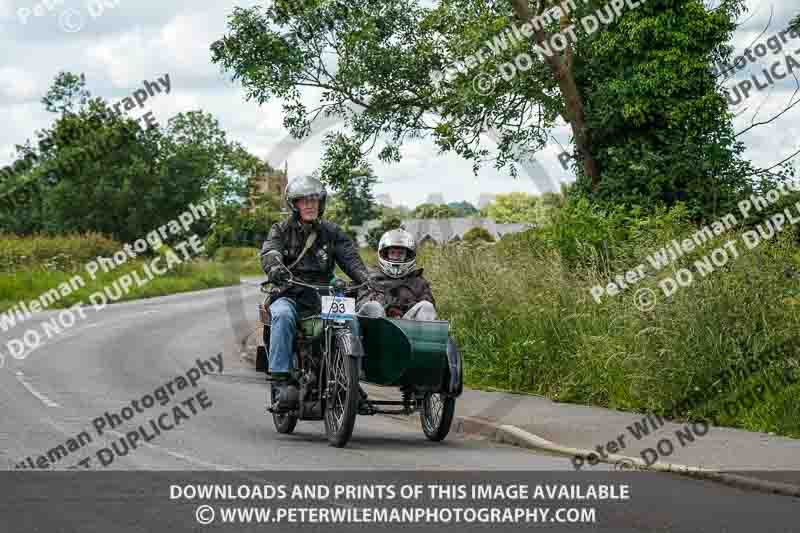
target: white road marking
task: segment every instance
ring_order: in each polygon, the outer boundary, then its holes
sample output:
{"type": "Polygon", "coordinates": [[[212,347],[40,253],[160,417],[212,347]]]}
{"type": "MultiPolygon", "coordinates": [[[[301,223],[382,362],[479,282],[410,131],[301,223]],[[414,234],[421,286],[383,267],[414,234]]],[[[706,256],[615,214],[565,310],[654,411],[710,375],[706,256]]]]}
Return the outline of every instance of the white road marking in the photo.
{"type": "Polygon", "coordinates": [[[16,375],[17,379],[22,385],[45,405],[48,407],[60,408],[61,406],[57,403],[49,399],[45,395],[38,391],[33,388],[31,384],[26,381],[23,372],[17,370],[16,375]]]}

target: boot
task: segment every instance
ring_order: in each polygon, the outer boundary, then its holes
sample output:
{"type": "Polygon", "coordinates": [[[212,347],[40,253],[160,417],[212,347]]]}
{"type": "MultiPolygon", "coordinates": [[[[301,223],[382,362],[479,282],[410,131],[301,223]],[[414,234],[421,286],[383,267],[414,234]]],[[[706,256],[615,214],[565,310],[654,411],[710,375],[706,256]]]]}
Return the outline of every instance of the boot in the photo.
{"type": "Polygon", "coordinates": [[[273,410],[280,412],[287,412],[298,408],[299,392],[295,384],[289,378],[288,374],[284,375],[273,376],[275,379],[272,384],[273,390],[272,396],[273,402],[273,410]]]}

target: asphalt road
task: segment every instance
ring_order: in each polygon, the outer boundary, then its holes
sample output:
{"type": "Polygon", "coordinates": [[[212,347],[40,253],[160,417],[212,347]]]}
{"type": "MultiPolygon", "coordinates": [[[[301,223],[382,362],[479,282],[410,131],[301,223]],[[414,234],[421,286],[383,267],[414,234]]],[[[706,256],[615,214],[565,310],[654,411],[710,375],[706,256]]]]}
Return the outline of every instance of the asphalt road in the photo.
{"type": "MultiPolygon", "coordinates": [[[[383,416],[359,417],[350,445],[343,449],[329,447],[322,422],[300,422],[293,436],[276,434],[265,408],[267,385],[235,377],[203,376],[196,386],[177,391],[165,406],[155,406],[99,437],[92,421],[107,411],[116,412],[190,370],[198,359],[207,360],[223,352],[224,374],[241,375],[238,338],[254,316],[261,295],[255,286],[234,287],[112,305],[99,312],[87,311],[86,318],[19,361],[7,355],[5,343],[54,313],[44,313],[1,335],[5,364],[0,370],[0,468],[10,470],[30,456],[32,461],[85,431],[93,440],[54,462],[53,469],[67,469],[90,457],[94,470],[249,470],[395,470],[526,471],[559,472],[565,481],[576,475],[563,457],[555,457],[464,435],[451,434],[443,443],[430,443],[422,433],[416,415],[405,421],[383,416]],[[158,413],[166,412],[203,389],[210,407],[182,407],[186,415],[179,424],[124,454],[118,453],[107,467],[99,466],[98,450],[107,447],[158,413]]],[[[797,531],[800,527],[780,525],[795,517],[799,502],[792,498],[756,493],[681,477],[660,474],[648,479],[637,503],[615,508],[606,525],[613,531],[797,531]]],[[[529,473],[530,479],[539,479],[539,474],[529,473]]]]}

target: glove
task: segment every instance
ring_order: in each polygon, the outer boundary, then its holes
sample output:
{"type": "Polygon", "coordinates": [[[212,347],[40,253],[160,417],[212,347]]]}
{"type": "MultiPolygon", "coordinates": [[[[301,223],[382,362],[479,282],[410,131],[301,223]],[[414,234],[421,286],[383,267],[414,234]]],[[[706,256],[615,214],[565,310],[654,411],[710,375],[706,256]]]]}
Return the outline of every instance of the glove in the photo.
{"type": "Polygon", "coordinates": [[[289,280],[290,274],[285,267],[281,265],[282,266],[274,266],[270,269],[269,273],[268,278],[270,282],[277,285],[284,284],[289,280]]]}

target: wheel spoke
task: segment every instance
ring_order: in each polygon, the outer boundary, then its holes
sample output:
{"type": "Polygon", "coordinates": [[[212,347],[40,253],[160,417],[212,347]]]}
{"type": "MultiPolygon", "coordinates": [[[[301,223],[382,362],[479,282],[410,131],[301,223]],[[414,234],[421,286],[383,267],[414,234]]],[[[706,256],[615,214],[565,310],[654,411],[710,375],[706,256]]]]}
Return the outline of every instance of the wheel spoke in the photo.
{"type": "Polygon", "coordinates": [[[343,423],[348,386],[343,355],[336,349],[331,366],[330,375],[333,386],[333,399],[331,408],[328,414],[329,424],[334,431],[338,431],[343,423]]]}
{"type": "Polygon", "coordinates": [[[444,405],[443,401],[440,394],[432,393],[427,393],[423,401],[424,418],[428,431],[435,432],[441,423],[444,405]]]}

